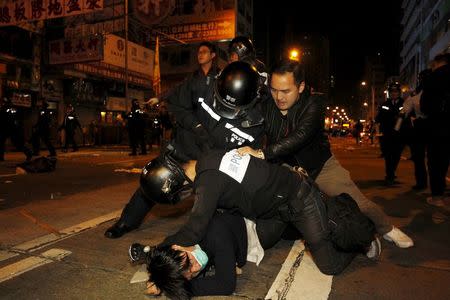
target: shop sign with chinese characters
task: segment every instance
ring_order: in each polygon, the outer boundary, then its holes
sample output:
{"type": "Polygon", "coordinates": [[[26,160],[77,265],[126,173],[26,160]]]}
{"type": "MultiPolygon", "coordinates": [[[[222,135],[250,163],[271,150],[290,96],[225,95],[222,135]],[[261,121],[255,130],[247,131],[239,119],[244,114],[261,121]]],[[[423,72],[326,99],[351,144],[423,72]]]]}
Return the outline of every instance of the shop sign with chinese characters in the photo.
{"type": "Polygon", "coordinates": [[[133,15],[141,22],[156,29],[164,34],[160,36],[160,42],[164,44],[179,43],[179,40],[188,43],[195,43],[207,40],[212,41],[230,39],[235,36],[235,25],[236,21],[235,4],[235,0],[224,0],[220,1],[204,0],[200,1],[194,0],[167,0],[163,1],[159,0],[131,0],[131,6],[133,15]]]}
{"type": "Polygon", "coordinates": [[[91,36],[79,38],[67,39],[51,41],[49,43],[49,64],[62,64],[83,62],[92,61],[99,61],[103,59],[103,40],[101,35],[94,35],[96,36],[91,36]]]}
{"type": "Polygon", "coordinates": [[[53,18],[64,17],[75,15],[95,12],[103,9],[103,4],[104,0],[0,0],[0,26],[8,26],[17,24],[23,22],[41,20],[53,18]]]}
{"type": "MultiPolygon", "coordinates": [[[[142,74],[146,77],[151,78],[153,74],[154,51],[134,43],[128,41],[128,49],[127,53],[128,57],[128,69],[135,72],[142,74]]],[[[117,35],[109,34],[105,37],[106,39],[104,49],[104,58],[102,62],[125,69],[125,58],[126,54],[125,49],[125,40],[117,35]]]]}

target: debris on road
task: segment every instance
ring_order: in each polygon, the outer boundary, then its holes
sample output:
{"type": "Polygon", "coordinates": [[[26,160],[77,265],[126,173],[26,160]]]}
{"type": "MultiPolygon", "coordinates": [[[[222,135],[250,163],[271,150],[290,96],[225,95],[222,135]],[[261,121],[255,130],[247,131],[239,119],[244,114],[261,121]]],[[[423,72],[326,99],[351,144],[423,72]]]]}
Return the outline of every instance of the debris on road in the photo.
{"type": "Polygon", "coordinates": [[[141,168],[137,168],[127,169],[122,168],[120,169],[115,169],[114,172],[118,172],[131,173],[139,174],[143,171],[142,170],[141,168]]]}

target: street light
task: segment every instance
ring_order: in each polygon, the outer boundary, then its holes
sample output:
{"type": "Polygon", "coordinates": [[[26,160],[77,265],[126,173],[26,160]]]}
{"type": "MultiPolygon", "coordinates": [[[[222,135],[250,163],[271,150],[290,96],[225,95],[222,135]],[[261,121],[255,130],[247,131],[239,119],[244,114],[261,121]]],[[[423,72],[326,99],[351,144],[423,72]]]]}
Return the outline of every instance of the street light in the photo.
{"type": "Polygon", "coordinates": [[[362,86],[365,86],[366,84],[365,80],[364,82],[363,80],[361,83],[362,86]]]}
{"type": "Polygon", "coordinates": [[[300,54],[299,50],[294,48],[289,51],[289,59],[292,60],[296,61],[300,61],[300,54]]]}
{"type": "Polygon", "coordinates": [[[367,104],[369,103],[365,102],[362,104],[366,107],[369,105],[367,104]]]}

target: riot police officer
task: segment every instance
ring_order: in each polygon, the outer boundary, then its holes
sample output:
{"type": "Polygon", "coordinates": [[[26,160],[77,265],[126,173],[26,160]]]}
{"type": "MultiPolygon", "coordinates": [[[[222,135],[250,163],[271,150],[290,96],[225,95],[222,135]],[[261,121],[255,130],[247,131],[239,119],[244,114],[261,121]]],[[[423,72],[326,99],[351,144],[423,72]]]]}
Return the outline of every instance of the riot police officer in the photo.
{"type": "Polygon", "coordinates": [[[50,129],[52,120],[53,112],[48,109],[48,103],[42,98],[42,103],[38,113],[38,118],[37,122],[33,127],[32,144],[33,142],[33,155],[39,155],[40,149],[40,139],[44,142],[49,152],[49,156],[56,156],[56,152],[55,149],[51,143],[50,138],[50,129]]]}
{"type": "Polygon", "coordinates": [[[5,145],[6,140],[9,136],[17,150],[23,151],[26,156],[26,161],[30,160],[32,156],[32,152],[29,148],[25,146],[22,119],[19,113],[19,110],[13,106],[9,98],[4,98],[3,103],[0,107],[0,161],[4,161],[5,145]]]}
{"type": "Polygon", "coordinates": [[[145,115],[144,111],[140,108],[138,99],[132,99],[132,105],[131,110],[127,116],[128,123],[127,124],[129,136],[131,151],[129,155],[133,156],[137,155],[137,150],[139,144],[141,149],[140,155],[146,155],[147,153],[146,149],[145,132],[145,115]]]}
{"type": "Polygon", "coordinates": [[[63,151],[67,153],[68,145],[72,143],[73,151],[78,151],[78,147],[76,143],[75,137],[74,137],[76,129],[79,128],[81,131],[81,126],[77,116],[75,113],[74,107],[70,104],[69,104],[66,110],[66,111],[63,122],[59,129],[60,130],[64,129],[65,133],[65,142],[63,147],[63,151]]]}
{"type": "Polygon", "coordinates": [[[380,132],[382,135],[380,138],[380,146],[384,155],[386,176],[385,178],[385,182],[388,186],[394,184],[395,174],[404,146],[404,142],[398,130],[394,129],[399,118],[400,112],[403,107],[403,99],[400,97],[401,93],[400,86],[397,82],[390,84],[388,89],[389,93],[389,98],[379,106],[378,113],[376,117],[376,122],[380,124],[380,132]]]}
{"type": "MultiPolygon", "coordinates": [[[[261,146],[264,129],[262,116],[256,105],[259,99],[261,86],[258,73],[253,67],[244,62],[235,62],[228,65],[221,73],[216,80],[205,98],[191,99],[175,113],[175,118],[184,116],[185,132],[190,134],[190,139],[185,135],[176,134],[174,139],[169,146],[173,157],[180,162],[198,159],[202,154],[212,149],[228,150],[247,145],[257,147],[261,146]],[[189,128],[186,124],[192,124],[189,128]]],[[[143,195],[139,188],[125,207],[119,220],[104,233],[107,238],[117,238],[130,231],[140,226],[141,222],[154,205],[154,201],[143,195]]]]}

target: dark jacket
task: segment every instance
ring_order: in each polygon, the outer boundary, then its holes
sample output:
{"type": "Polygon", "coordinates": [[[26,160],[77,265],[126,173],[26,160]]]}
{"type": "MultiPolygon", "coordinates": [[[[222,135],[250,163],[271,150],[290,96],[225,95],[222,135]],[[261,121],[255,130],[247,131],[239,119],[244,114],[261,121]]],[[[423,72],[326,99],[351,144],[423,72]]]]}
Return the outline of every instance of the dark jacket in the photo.
{"type": "Polygon", "coordinates": [[[51,126],[53,112],[50,110],[46,108],[42,108],[44,109],[40,109],[39,112],[37,123],[36,122],[35,128],[36,130],[43,133],[47,133],[50,129],[50,124],[51,126]]]}
{"type": "Polygon", "coordinates": [[[65,117],[64,118],[63,123],[60,127],[59,129],[64,129],[69,132],[73,132],[78,128],[82,129],[79,121],[78,118],[75,113],[71,112],[73,113],[66,113],[65,117]]]}
{"type": "Polygon", "coordinates": [[[195,203],[186,224],[175,234],[166,238],[162,245],[171,245],[176,244],[184,246],[194,245],[200,242],[206,234],[209,222],[218,208],[229,210],[238,213],[246,218],[255,220],[256,218],[269,219],[278,216],[279,208],[291,200],[296,199],[298,190],[309,184],[306,180],[302,180],[299,175],[285,167],[268,163],[263,160],[253,157],[241,157],[237,154],[233,155],[234,151],[226,153],[233,156],[232,160],[226,160],[223,151],[213,151],[198,161],[196,168],[197,173],[194,184],[195,203]],[[236,174],[240,174],[244,176],[240,178],[236,174]]]}
{"type": "Polygon", "coordinates": [[[266,159],[276,162],[282,163],[286,163],[293,166],[300,166],[304,168],[312,178],[316,178],[320,172],[324,164],[331,156],[330,144],[324,130],[325,106],[325,100],[322,96],[313,94],[302,93],[299,101],[290,108],[287,114],[284,117],[276,106],[272,97],[263,102],[265,125],[265,130],[267,137],[267,146],[264,152],[266,159]]]}
{"type": "Polygon", "coordinates": [[[174,94],[169,98],[169,111],[174,114],[177,125],[175,138],[172,143],[177,153],[176,156],[188,159],[199,159],[205,149],[200,143],[207,143],[207,148],[227,150],[248,145],[254,147],[261,147],[264,133],[263,118],[259,108],[254,108],[249,111],[245,117],[237,119],[231,120],[221,117],[215,112],[213,107],[214,99],[214,78],[198,74],[187,81],[178,89],[178,93],[184,90],[187,91],[178,95],[174,94]],[[200,123],[207,136],[202,139],[204,141],[198,142],[198,132],[196,132],[196,128],[200,123]]]}
{"type": "Polygon", "coordinates": [[[248,245],[246,227],[244,220],[241,216],[233,215],[227,212],[221,213],[216,212],[208,226],[205,238],[199,244],[209,257],[208,265],[214,265],[214,274],[210,276],[199,276],[190,281],[188,286],[193,296],[214,295],[228,295],[234,292],[236,285],[236,266],[241,267],[246,264],[247,250],[248,245]]]}
{"type": "Polygon", "coordinates": [[[434,70],[428,78],[424,82],[423,92],[420,101],[420,106],[423,113],[427,114],[431,127],[431,134],[435,136],[446,137],[450,136],[450,130],[448,121],[450,118],[450,63],[434,70]]]}
{"type": "Polygon", "coordinates": [[[398,119],[400,115],[400,111],[402,110],[403,106],[403,99],[399,98],[394,105],[393,100],[388,99],[379,106],[377,115],[375,121],[380,124],[380,132],[385,136],[391,136],[397,134],[394,128],[398,119]]]}

